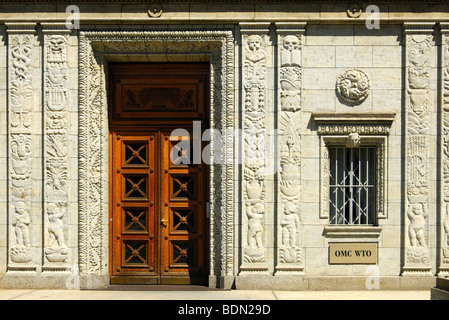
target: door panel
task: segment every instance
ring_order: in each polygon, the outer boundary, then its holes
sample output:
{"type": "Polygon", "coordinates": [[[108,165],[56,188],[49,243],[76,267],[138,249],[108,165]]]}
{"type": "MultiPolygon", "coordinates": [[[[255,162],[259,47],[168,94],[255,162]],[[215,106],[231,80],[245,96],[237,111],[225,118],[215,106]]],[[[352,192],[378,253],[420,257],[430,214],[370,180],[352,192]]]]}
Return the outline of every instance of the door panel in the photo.
{"type": "Polygon", "coordinates": [[[150,133],[138,133],[122,132],[118,130],[112,133],[112,168],[111,172],[112,198],[111,208],[112,214],[112,283],[192,283],[206,273],[206,246],[205,242],[206,226],[204,186],[206,182],[204,164],[192,164],[190,159],[191,143],[186,144],[182,141],[189,141],[191,136],[170,136],[170,131],[154,131],[150,133]]]}
{"type": "Polygon", "coordinates": [[[162,260],[163,276],[200,272],[205,270],[204,254],[205,250],[203,237],[205,233],[205,200],[203,196],[205,180],[203,164],[193,164],[191,154],[192,150],[189,136],[170,136],[170,133],[166,132],[161,135],[163,172],[162,181],[166,188],[162,194],[163,210],[162,249],[163,255],[162,260]]]}
{"type": "Polygon", "coordinates": [[[155,134],[125,134],[113,132],[111,183],[112,187],[112,225],[113,229],[112,244],[113,249],[112,276],[118,276],[122,275],[157,274],[157,261],[155,255],[157,244],[156,235],[158,231],[155,222],[155,163],[154,159],[155,147],[155,134]]]}

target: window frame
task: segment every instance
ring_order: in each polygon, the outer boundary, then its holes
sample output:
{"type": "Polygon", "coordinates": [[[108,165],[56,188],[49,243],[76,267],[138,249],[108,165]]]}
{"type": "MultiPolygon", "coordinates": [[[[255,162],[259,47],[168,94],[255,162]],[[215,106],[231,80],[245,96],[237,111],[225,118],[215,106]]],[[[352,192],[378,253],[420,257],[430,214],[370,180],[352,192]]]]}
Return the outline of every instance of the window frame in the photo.
{"type": "MultiPolygon", "coordinates": [[[[378,226],[378,219],[385,219],[387,216],[386,196],[387,190],[385,186],[385,175],[388,170],[385,158],[387,139],[385,136],[360,136],[360,145],[366,147],[372,146],[377,148],[376,157],[376,162],[375,185],[376,191],[375,215],[373,223],[365,226],[378,226]]],[[[329,177],[330,173],[329,162],[329,147],[341,146],[345,147],[348,137],[346,134],[345,136],[321,136],[320,175],[320,196],[321,200],[320,215],[320,219],[327,219],[330,226],[352,226],[353,224],[331,224],[329,218],[329,198],[330,192],[329,177]]],[[[364,226],[366,225],[355,224],[357,226],[364,226]]]]}
{"type": "Polygon", "coordinates": [[[377,178],[378,162],[378,149],[376,145],[360,145],[356,147],[351,147],[328,144],[329,164],[329,225],[351,226],[355,225],[362,226],[377,226],[377,195],[378,189],[377,183],[379,179],[377,178]],[[364,154],[365,161],[361,161],[364,154]],[[332,175],[333,169],[336,171],[332,175]]]}

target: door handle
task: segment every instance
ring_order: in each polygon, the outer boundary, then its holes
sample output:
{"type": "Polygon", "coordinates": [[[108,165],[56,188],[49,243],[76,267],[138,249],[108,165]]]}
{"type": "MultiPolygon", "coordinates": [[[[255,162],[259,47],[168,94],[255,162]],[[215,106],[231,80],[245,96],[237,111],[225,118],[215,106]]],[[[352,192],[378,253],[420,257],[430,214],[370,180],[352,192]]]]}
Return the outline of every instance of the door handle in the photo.
{"type": "Polygon", "coordinates": [[[167,222],[169,221],[167,219],[163,219],[160,221],[161,225],[165,227],[167,222]]]}

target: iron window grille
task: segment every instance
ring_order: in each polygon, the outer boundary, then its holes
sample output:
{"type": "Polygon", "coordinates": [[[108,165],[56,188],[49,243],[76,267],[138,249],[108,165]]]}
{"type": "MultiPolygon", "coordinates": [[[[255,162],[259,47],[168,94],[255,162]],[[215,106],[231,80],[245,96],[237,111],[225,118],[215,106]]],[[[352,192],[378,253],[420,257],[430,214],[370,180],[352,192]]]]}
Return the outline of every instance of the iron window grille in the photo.
{"type": "Polygon", "coordinates": [[[329,146],[329,223],[332,225],[374,225],[376,220],[376,187],[377,147],[373,146],[363,146],[356,148],[349,148],[342,146],[329,146]]]}

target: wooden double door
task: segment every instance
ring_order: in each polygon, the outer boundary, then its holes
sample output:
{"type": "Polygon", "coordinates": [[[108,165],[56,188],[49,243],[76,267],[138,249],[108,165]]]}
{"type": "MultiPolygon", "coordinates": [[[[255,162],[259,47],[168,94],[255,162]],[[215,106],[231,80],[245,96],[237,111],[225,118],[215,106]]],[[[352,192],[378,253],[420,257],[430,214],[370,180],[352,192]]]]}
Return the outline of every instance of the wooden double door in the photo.
{"type": "MultiPolygon", "coordinates": [[[[111,284],[182,284],[207,283],[207,249],[208,237],[206,210],[207,202],[207,165],[193,161],[193,147],[192,122],[186,121],[182,113],[170,112],[171,118],[161,121],[157,120],[157,114],[164,114],[165,110],[160,108],[154,112],[154,105],[137,108],[141,118],[134,121],[114,121],[110,131],[110,262],[111,284]]],[[[122,112],[127,108],[133,111],[123,86],[130,82],[132,88],[144,88],[152,85],[153,91],[157,92],[151,66],[139,79],[139,75],[144,66],[133,68],[118,66],[117,71],[126,71],[123,75],[117,72],[119,81],[110,81],[117,84],[112,96],[112,105],[122,112]]],[[[169,86],[182,89],[178,76],[165,73],[159,77],[165,92],[169,86]]],[[[196,106],[203,103],[203,97],[197,89],[191,99],[196,106]]],[[[164,71],[162,67],[155,71],[164,71]]],[[[132,103],[138,103],[133,98],[132,103]]]]}

